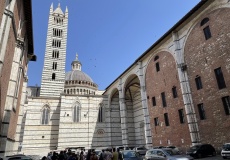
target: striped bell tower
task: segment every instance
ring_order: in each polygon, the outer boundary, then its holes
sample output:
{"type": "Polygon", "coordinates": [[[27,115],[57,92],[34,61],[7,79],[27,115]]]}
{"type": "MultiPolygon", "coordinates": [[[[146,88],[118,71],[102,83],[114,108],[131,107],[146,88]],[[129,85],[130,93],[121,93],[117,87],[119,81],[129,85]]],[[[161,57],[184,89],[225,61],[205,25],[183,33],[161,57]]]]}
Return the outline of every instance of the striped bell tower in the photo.
{"type": "Polygon", "coordinates": [[[65,73],[66,51],[67,38],[68,16],[68,11],[67,6],[65,13],[63,13],[59,3],[57,8],[53,11],[53,4],[51,4],[49,16],[48,27],[47,37],[46,44],[46,48],[44,60],[44,65],[42,75],[41,89],[40,96],[47,97],[59,97],[60,95],[63,91],[65,79],[65,73]]]}

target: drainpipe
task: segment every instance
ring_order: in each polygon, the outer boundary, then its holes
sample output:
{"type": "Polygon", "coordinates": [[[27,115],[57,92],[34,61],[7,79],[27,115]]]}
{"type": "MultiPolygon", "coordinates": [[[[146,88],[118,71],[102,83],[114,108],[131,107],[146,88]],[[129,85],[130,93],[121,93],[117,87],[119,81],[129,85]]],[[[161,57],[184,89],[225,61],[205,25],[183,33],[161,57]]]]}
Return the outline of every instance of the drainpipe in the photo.
{"type": "Polygon", "coordinates": [[[177,32],[176,31],[172,33],[175,49],[175,57],[177,64],[177,69],[179,77],[180,84],[182,92],[184,105],[187,119],[189,130],[190,135],[192,143],[192,145],[195,145],[200,143],[200,138],[198,125],[192,97],[190,86],[188,78],[187,70],[187,66],[184,61],[184,55],[182,51],[182,49],[180,45],[180,40],[177,32]]]}

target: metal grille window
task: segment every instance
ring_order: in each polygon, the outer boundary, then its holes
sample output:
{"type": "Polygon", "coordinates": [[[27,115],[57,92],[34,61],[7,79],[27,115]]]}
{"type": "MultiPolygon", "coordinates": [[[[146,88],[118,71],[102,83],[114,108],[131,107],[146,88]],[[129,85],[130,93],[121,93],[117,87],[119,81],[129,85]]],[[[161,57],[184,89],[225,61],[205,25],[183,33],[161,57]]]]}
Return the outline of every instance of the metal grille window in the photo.
{"type": "Polygon", "coordinates": [[[230,97],[228,96],[224,97],[222,97],[222,101],[224,106],[225,113],[226,115],[230,115],[230,97]]]}
{"type": "Polygon", "coordinates": [[[163,92],[161,93],[162,103],[163,107],[166,107],[167,105],[165,96],[165,92],[163,92]]]}
{"type": "Polygon", "coordinates": [[[49,123],[50,112],[49,108],[45,107],[42,111],[42,117],[41,124],[45,125],[49,123]]]}
{"type": "Polygon", "coordinates": [[[177,98],[178,97],[177,92],[177,90],[175,86],[172,88],[173,98],[177,98]]]}
{"type": "Polygon", "coordinates": [[[159,126],[159,121],[157,116],[155,119],[154,117],[154,122],[155,126],[159,126]]]}
{"type": "Polygon", "coordinates": [[[155,106],[156,106],[156,101],[155,97],[152,97],[152,105],[155,106]]]}
{"type": "Polygon", "coordinates": [[[179,111],[178,109],[180,122],[181,124],[185,123],[185,120],[184,113],[183,109],[180,109],[179,111]]]}
{"type": "Polygon", "coordinates": [[[219,89],[227,88],[226,87],[226,86],[223,74],[221,68],[220,67],[214,70],[217,82],[219,89]]]}
{"type": "Polygon", "coordinates": [[[202,83],[200,75],[199,77],[196,77],[195,79],[197,90],[199,90],[203,88],[202,83]]]}
{"type": "Polygon", "coordinates": [[[168,113],[166,113],[164,114],[165,124],[167,126],[169,126],[169,122],[168,113]]]}
{"type": "Polygon", "coordinates": [[[205,120],[206,118],[204,107],[202,102],[201,104],[198,104],[198,108],[200,119],[201,120],[205,120]]]}

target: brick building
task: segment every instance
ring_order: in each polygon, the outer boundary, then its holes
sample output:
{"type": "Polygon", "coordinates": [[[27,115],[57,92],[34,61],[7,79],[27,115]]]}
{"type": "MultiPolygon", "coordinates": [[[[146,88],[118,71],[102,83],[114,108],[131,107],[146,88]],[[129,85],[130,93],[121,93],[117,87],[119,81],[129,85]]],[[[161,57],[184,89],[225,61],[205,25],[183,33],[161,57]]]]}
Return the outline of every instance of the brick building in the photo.
{"type": "Polygon", "coordinates": [[[23,114],[23,108],[25,99],[25,95],[27,83],[27,69],[29,61],[35,61],[36,57],[33,52],[33,44],[32,21],[32,15],[31,0],[1,0],[0,3],[0,155],[5,155],[15,153],[17,153],[20,140],[19,134],[21,127],[21,122],[23,114]]]}
{"type": "Polygon", "coordinates": [[[202,143],[210,143],[219,151],[223,144],[230,141],[230,97],[229,81],[230,75],[229,61],[230,59],[229,45],[230,37],[230,24],[228,20],[230,17],[230,4],[228,0],[202,0],[190,11],[146,51],[110,85],[106,89],[104,95],[110,95],[109,103],[120,105],[121,113],[122,136],[128,146],[132,143],[131,139],[138,133],[138,123],[144,122],[144,128],[145,142],[146,146],[165,146],[174,145],[179,147],[182,151],[186,151],[191,145],[202,143]],[[136,104],[141,105],[143,114],[135,114],[136,104]],[[131,128],[133,127],[128,119],[134,118],[134,133],[131,128]],[[135,123],[135,118],[139,119],[135,123]]]}

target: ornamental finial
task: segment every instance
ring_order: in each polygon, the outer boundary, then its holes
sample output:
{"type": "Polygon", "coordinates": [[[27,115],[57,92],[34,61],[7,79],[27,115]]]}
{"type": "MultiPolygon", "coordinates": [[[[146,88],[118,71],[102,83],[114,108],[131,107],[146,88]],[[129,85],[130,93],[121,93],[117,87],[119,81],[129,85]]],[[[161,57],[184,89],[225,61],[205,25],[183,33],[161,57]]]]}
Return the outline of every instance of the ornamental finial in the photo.
{"type": "Polygon", "coordinates": [[[76,52],[76,60],[78,60],[78,54],[76,52]]]}

